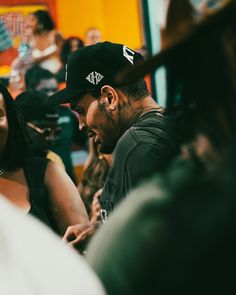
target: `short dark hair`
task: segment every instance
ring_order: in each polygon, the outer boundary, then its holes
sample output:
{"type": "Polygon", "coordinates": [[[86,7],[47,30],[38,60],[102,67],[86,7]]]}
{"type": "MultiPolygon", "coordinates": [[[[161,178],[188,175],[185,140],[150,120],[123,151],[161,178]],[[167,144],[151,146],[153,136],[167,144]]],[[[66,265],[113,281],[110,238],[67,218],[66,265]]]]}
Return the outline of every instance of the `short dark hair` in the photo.
{"type": "MultiPolygon", "coordinates": [[[[127,95],[129,100],[138,100],[143,98],[149,95],[150,94],[147,88],[147,86],[145,80],[138,80],[140,81],[136,82],[126,85],[115,87],[114,88],[119,90],[126,94],[127,95]]],[[[94,90],[85,91],[80,94],[79,97],[77,97],[76,101],[78,101],[84,96],[89,94],[90,95],[95,99],[99,99],[101,96],[101,89],[92,89],[94,90]]],[[[102,111],[104,110],[102,105],[99,105],[100,111],[102,111]]],[[[71,106],[72,104],[73,105],[73,100],[72,99],[71,106]]],[[[72,108],[73,110],[73,106],[72,106],[72,108]]]]}
{"type": "MultiPolygon", "coordinates": [[[[136,100],[142,99],[150,94],[147,88],[147,86],[145,80],[139,80],[139,81],[129,84],[121,86],[114,87],[114,88],[119,90],[127,95],[129,99],[136,100]]],[[[98,99],[101,95],[100,89],[96,89],[88,92],[87,93],[91,94],[94,98],[98,99]]]]}
{"type": "Polygon", "coordinates": [[[38,10],[34,12],[33,11],[33,15],[37,18],[38,22],[42,27],[40,30],[41,31],[50,31],[54,29],[55,27],[55,25],[48,11],[44,10],[38,10]]]}
{"type": "Polygon", "coordinates": [[[27,89],[28,90],[32,90],[32,91],[36,90],[36,88],[40,81],[44,79],[48,79],[55,78],[55,76],[49,71],[40,67],[41,66],[36,65],[26,71],[25,76],[25,85],[27,89]]]}
{"type": "Polygon", "coordinates": [[[23,119],[22,121],[21,115],[12,97],[5,86],[0,83],[0,93],[2,94],[5,105],[7,117],[8,125],[8,136],[6,146],[4,150],[3,155],[1,155],[1,162],[0,166],[8,171],[12,171],[18,168],[22,168],[29,153],[29,144],[25,129],[23,119]]]}
{"type": "Polygon", "coordinates": [[[130,98],[128,99],[134,100],[138,100],[143,98],[149,95],[149,90],[148,92],[147,86],[145,80],[144,81],[143,79],[138,81],[127,85],[116,87],[118,89],[124,93],[130,98]]]}

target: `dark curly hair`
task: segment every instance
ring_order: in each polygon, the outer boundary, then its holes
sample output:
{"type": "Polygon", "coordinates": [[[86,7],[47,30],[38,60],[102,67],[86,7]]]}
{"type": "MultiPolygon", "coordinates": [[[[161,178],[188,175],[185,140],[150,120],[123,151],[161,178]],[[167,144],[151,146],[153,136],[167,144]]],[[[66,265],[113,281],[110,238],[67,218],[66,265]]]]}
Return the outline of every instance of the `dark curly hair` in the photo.
{"type": "Polygon", "coordinates": [[[32,13],[37,19],[38,21],[38,26],[37,33],[39,33],[43,31],[48,31],[48,32],[54,29],[55,29],[55,25],[48,11],[44,10],[38,10],[32,13]]]}
{"type": "Polygon", "coordinates": [[[91,206],[93,199],[94,194],[100,189],[103,188],[108,173],[110,168],[110,165],[106,159],[102,155],[98,153],[98,148],[97,144],[93,141],[92,146],[93,144],[92,154],[93,152],[93,159],[85,170],[83,175],[83,179],[79,186],[79,191],[88,213],[89,215],[91,212],[91,206]]]}
{"type": "Polygon", "coordinates": [[[4,85],[0,83],[0,93],[2,94],[5,105],[7,117],[8,125],[8,136],[6,146],[1,156],[0,167],[9,171],[13,171],[18,168],[22,168],[26,159],[27,155],[29,154],[30,146],[26,133],[26,128],[25,130],[23,119],[22,121],[21,115],[11,95],[7,89],[4,85]]]}
{"type": "Polygon", "coordinates": [[[65,65],[67,62],[68,57],[72,51],[72,43],[73,41],[77,41],[78,43],[78,48],[80,48],[84,46],[84,43],[79,37],[73,36],[70,37],[63,41],[64,42],[62,46],[60,57],[63,64],[65,65]]]}

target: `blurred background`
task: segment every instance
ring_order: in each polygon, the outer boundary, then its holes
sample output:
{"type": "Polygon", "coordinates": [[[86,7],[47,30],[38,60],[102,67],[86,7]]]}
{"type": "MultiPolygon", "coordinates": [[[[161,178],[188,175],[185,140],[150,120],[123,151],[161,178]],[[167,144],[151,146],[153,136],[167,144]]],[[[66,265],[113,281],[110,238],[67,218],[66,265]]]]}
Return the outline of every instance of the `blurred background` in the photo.
{"type": "MultiPolygon", "coordinates": [[[[48,10],[55,24],[57,29],[65,39],[71,36],[77,36],[85,41],[86,36],[86,31],[90,28],[97,28],[100,32],[102,41],[107,40],[119,43],[123,43],[133,49],[139,50],[145,55],[152,55],[161,49],[161,42],[160,33],[165,21],[165,15],[169,0],[122,0],[118,1],[110,0],[89,0],[85,1],[79,0],[0,0],[0,18],[4,23],[12,38],[13,44],[12,49],[8,51],[0,61],[0,77],[8,77],[10,74],[12,61],[18,54],[19,47],[22,42],[27,42],[30,33],[27,29],[27,16],[31,13],[38,10],[48,10]]],[[[158,98],[160,104],[165,105],[165,75],[164,70],[159,70],[157,74],[153,77],[151,83],[153,96],[158,98]]],[[[209,2],[211,6],[218,1],[191,0],[192,4],[198,6],[204,2],[209,2]]]]}

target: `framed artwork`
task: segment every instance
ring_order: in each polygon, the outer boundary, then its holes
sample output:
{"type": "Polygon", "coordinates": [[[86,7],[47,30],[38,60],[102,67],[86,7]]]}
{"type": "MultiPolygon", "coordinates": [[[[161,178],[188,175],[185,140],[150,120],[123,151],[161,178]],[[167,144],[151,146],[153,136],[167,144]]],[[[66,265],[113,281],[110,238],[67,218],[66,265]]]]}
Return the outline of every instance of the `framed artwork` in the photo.
{"type": "Polygon", "coordinates": [[[5,27],[9,34],[12,39],[13,47],[3,52],[0,52],[0,76],[7,76],[10,71],[10,64],[18,54],[18,49],[19,45],[23,42],[27,42],[29,38],[30,33],[28,29],[27,22],[28,18],[26,17],[31,13],[37,10],[48,10],[56,23],[56,1],[54,0],[17,0],[2,0],[0,6],[0,20],[4,23],[5,27]]]}

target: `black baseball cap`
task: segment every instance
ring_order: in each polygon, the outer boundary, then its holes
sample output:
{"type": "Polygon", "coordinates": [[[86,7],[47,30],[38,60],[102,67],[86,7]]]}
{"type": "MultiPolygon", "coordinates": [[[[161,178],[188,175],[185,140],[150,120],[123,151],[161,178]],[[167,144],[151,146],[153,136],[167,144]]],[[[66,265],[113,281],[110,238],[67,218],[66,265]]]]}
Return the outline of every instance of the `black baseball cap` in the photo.
{"type": "Polygon", "coordinates": [[[48,102],[48,96],[41,92],[37,91],[25,91],[17,96],[15,100],[16,104],[20,110],[24,117],[25,121],[42,120],[58,120],[59,116],[59,106],[49,106],[47,102],[48,102]]]}
{"type": "Polygon", "coordinates": [[[57,104],[69,102],[74,98],[88,91],[97,90],[105,85],[118,86],[124,85],[126,83],[119,83],[115,82],[117,73],[124,68],[131,68],[143,60],[143,58],[141,54],[132,50],[125,45],[113,43],[107,41],[105,42],[101,42],[94,45],[83,47],[72,53],[69,57],[66,72],[66,88],[61,90],[50,96],[49,101],[50,104],[57,104]]]}

